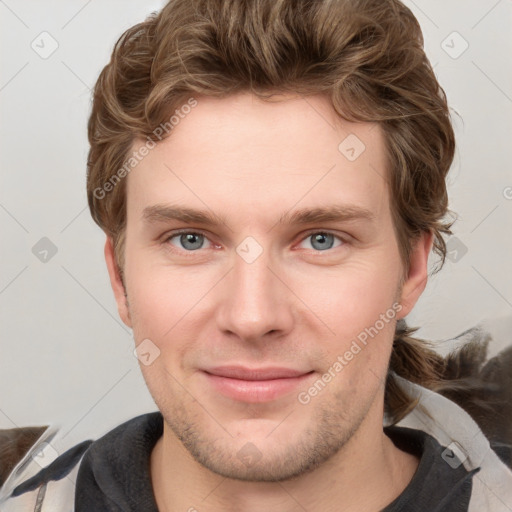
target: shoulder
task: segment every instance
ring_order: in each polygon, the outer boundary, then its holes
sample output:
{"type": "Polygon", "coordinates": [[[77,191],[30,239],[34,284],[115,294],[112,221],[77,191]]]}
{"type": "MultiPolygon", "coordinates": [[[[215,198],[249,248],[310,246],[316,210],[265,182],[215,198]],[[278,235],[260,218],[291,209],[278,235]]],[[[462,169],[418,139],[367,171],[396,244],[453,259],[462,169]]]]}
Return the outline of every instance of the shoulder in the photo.
{"type": "Polygon", "coordinates": [[[471,497],[474,478],[479,472],[480,468],[469,470],[461,464],[454,454],[424,430],[399,427],[395,425],[384,429],[387,436],[391,438],[394,444],[403,451],[416,455],[419,459],[419,464],[412,479],[404,490],[396,500],[386,507],[382,512],[393,512],[405,510],[434,510],[441,512],[468,511],[471,497]]]}
{"type": "Polygon", "coordinates": [[[155,436],[161,426],[161,414],[156,412],[143,415],[133,418],[111,430],[97,440],[87,440],[73,446],[57,457],[48,464],[41,468],[40,454],[45,451],[52,452],[51,441],[58,433],[54,431],[40,437],[29,448],[26,454],[13,470],[0,489],[0,509],[4,512],[12,512],[24,510],[34,510],[37,504],[44,503],[45,509],[54,512],[69,512],[73,507],[76,491],[76,481],[83,462],[93,460],[103,456],[107,457],[126,446],[129,441],[138,435],[142,438],[151,431],[155,436]]]}
{"type": "Polygon", "coordinates": [[[69,511],[69,505],[73,503],[74,489],[74,481],[80,460],[93,441],[88,439],[72,447],[52,460],[56,452],[49,441],[39,439],[16,466],[2,486],[0,493],[0,509],[4,512],[27,510],[40,510],[41,504],[45,505],[45,510],[51,510],[55,512],[69,511]],[[45,466],[45,459],[52,461],[45,466]]]}
{"type": "Polygon", "coordinates": [[[443,345],[450,351],[446,354],[442,387],[435,390],[460,406],[473,418],[489,441],[491,446],[505,464],[512,469],[512,431],[510,427],[512,411],[512,315],[483,321],[451,340],[444,340],[443,345]]]}
{"type": "Polygon", "coordinates": [[[410,394],[419,399],[418,405],[402,420],[396,426],[427,432],[441,447],[440,457],[453,468],[463,466],[468,473],[478,470],[473,480],[469,512],[479,512],[483,510],[490,512],[501,512],[505,503],[512,511],[512,470],[504,463],[493,449],[489,440],[474,419],[459,405],[445,396],[401,378],[397,377],[398,383],[410,394]]]}

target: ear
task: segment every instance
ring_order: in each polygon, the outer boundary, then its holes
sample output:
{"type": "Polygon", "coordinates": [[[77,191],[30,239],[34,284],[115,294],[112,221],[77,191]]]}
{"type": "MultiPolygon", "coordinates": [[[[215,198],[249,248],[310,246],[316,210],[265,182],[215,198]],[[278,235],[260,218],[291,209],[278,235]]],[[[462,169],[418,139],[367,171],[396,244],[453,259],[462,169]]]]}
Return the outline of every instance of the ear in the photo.
{"type": "Polygon", "coordinates": [[[125,288],[123,284],[117,263],[115,258],[113,241],[112,238],[107,236],[104,251],[106,263],[110,279],[111,286],[117,303],[118,311],[119,315],[124,323],[129,327],[132,327],[130,315],[127,298],[125,295],[125,288]]]}
{"type": "Polygon", "coordinates": [[[413,245],[410,257],[410,262],[408,274],[404,278],[401,293],[400,304],[403,306],[398,318],[404,318],[411,311],[426,287],[428,276],[428,258],[432,248],[433,242],[433,232],[423,232],[413,245]]]}

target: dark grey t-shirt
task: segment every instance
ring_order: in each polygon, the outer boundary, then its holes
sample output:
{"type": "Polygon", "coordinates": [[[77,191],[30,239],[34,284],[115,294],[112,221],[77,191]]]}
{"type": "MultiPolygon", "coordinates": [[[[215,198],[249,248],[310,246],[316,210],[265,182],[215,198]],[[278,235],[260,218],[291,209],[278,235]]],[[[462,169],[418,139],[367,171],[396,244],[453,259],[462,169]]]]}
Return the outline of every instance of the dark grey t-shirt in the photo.
{"type": "MultiPolygon", "coordinates": [[[[137,417],[121,425],[93,443],[85,453],[80,466],[76,483],[75,506],[76,512],[106,511],[110,512],[133,511],[158,512],[152,488],[149,468],[151,451],[163,431],[163,419],[159,411],[137,417]]],[[[472,478],[479,468],[469,472],[462,465],[450,464],[442,456],[445,449],[430,435],[422,431],[401,427],[393,426],[384,428],[385,432],[400,449],[418,455],[420,462],[414,477],[401,495],[381,511],[384,512],[467,512],[472,491],[472,478]]]]}
{"type": "Polygon", "coordinates": [[[411,481],[404,491],[390,504],[381,511],[383,512],[468,512],[472,489],[472,478],[481,468],[468,472],[451,451],[440,445],[438,441],[424,431],[401,427],[384,427],[384,432],[390,437],[396,446],[404,451],[417,455],[420,459],[419,465],[411,481]]]}

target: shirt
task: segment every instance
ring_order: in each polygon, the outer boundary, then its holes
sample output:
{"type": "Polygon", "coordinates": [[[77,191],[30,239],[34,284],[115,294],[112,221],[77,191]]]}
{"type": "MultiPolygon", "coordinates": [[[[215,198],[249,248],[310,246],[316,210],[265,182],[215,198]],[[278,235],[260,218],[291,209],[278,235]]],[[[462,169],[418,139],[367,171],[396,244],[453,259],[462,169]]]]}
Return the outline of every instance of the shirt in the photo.
{"type": "MultiPolygon", "coordinates": [[[[106,511],[110,512],[131,511],[158,512],[153,492],[150,473],[150,457],[152,450],[163,431],[163,419],[161,413],[157,412],[137,417],[121,425],[91,445],[85,454],[79,470],[76,485],[75,512],[106,511]]],[[[449,453],[431,436],[425,432],[404,427],[390,426],[383,429],[398,448],[420,456],[420,463],[411,481],[401,495],[381,512],[462,512],[468,510],[472,486],[472,477],[479,469],[467,471],[462,464],[454,467],[447,461],[449,453]]]]}

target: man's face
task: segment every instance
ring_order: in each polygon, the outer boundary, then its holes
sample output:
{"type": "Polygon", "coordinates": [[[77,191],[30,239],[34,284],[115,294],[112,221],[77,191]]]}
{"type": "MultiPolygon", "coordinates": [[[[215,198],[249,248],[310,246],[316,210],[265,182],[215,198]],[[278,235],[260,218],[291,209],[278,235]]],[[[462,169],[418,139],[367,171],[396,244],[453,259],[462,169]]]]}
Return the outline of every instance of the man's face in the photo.
{"type": "Polygon", "coordinates": [[[127,179],[127,219],[124,273],[128,304],[116,277],[107,243],[107,258],[121,317],[132,328],[137,345],[144,341],[147,354],[142,369],[148,387],[166,422],[167,435],[181,441],[193,457],[211,470],[228,477],[252,480],[279,480],[310,470],[340,450],[355,434],[382,423],[384,386],[396,320],[408,313],[423,288],[428,244],[424,244],[409,276],[404,276],[391,217],[383,136],[378,125],[341,122],[327,100],[319,95],[304,99],[289,97],[268,104],[247,93],[223,99],[197,97],[198,105],[136,166],[127,179]],[[172,209],[195,209],[224,219],[215,225],[192,219],[173,220],[172,209]],[[293,214],[337,208],[338,218],[298,217],[293,214]]]}

